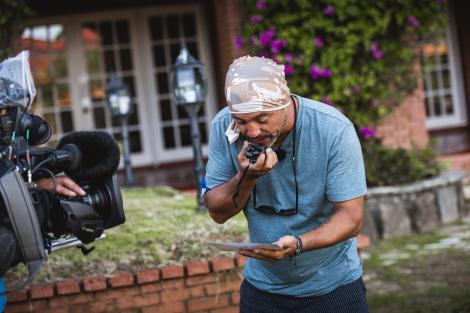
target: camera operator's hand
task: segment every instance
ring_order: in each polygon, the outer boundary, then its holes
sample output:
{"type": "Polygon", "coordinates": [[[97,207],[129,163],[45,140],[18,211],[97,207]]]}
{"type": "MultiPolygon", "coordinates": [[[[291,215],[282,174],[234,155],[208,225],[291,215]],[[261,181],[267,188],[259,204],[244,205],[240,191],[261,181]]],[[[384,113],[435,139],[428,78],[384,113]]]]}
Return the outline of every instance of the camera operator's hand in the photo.
{"type": "MultiPolygon", "coordinates": [[[[56,176],[56,189],[55,191],[59,194],[66,196],[72,197],[81,196],[85,196],[86,194],[84,190],[77,184],[73,180],[66,176],[56,176]]],[[[54,191],[54,184],[52,178],[42,178],[35,182],[39,188],[52,192],[54,191]]]]}
{"type": "Polygon", "coordinates": [[[269,174],[272,169],[277,165],[278,159],[276,153],[270,148],[266,149],[263,153],[260,154],[256,162],[257,163],[250,163],[249,159],[246,156],[246,150],[249,145],[248,141],[245,141],[243,147],[240,152],[238,156],[238,160],[241,168],[245,168],[249,165],[248,175],[258,177],[264,175],[269,174]]]}

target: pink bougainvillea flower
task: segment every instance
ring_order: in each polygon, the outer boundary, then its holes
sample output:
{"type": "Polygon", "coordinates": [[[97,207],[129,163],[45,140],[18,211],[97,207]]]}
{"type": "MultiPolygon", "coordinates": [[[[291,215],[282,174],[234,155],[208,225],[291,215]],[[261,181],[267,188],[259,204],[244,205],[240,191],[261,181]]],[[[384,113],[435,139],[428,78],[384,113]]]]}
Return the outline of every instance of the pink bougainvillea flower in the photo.
{"type": "Polygon", "coordinates": [[[313,64],[311,67],[310,72],[311,77],[315,80],[322,78],[327,78],[331,77],[332,73],[331,70],[330,70],[326,68],[320,68],[317,64],[313,64]]]}
{"type": "Polygon", "coordinates": [[[409,16],[407,20],[410,25],[414,27],[419,27],[420,25],[419,21],[414,17],[413,16],[409,16]]]}
{"type": "Polygon", "coordinates": [[[274,29],[270,29],[264,32],[261,32],[259,36],[259,40],[262,46],[266,46],[271,42],[273,38],[276,35],[276,31],[274,29]]]}
{"type": "Polygon", "coordinates": [[[266,5],[264,0],[257,0],[256,4],[257,8],[261,10],[265,10],[266,9],[266,5]]]}
{"type": "Polygon", "coordinates": [[[243,38],[239,36],[240,37],[235,38],[234,43],[235,46],[239,47],[243,46],[244,42],[244,39],[243,38]]]}
{"type": "Polygon", "coordinates": [[[329,5],[328,6],[324,8],[323,13],[328,16],[330,16],[334,14],[334,10],[333,6],[329,5]]]}
{"type": "Polygon", "coordinates": [[[314,63],[311,67],[310,72],[311,77],[315,80],[321,78],[321,69],[315,64],[314,63]]]}
{"type": "Polygon", "coordinates": [[[293,67],[291,65],[287,64],[286,66],[285,64],[284,70],[285,74],[290,76],[291,75],[293,74],[293,67]]]}
{"type": "Polygon", "coordinates": [[[250,18],[250,23],[252,24],[256,24],[260,23],[263,19],[264,18],[260,15],[255,15],[250,18]]]}
{"type": "Polygon", "coordinates": [[[271,52],[274,53],[279,53],[282,48],[286,46],[286,40],[282,39],[276,39],[271,42],[271,52]]]}
{"type": "Polygon", "coordinates": [[[284,58],[287,63],[291,63],[293,59],[292,54],[290,53],[286,53],[285,56],[285,58],[284,58]]]}
{"type": "Polygon", "coordinates": [[[371,43],[371,47],[370,49],[372,53],[373,54],[375,59],[378,60],[382,58],[384,53],[382,52],[384,51],[379,50],[377,42],[373,42],[371,43]]]}
{"type": "Polygon", "coordinates": [[[321,103],[322,102],[328,105],[332,105],[332,104],[328,97],[327,96],[323,96],[321,99],[321,103]]]}
{"type": "Polygon", "coordinates": [[[361,92],[361,87],[359,86],[354,86],[352,90],[353,92],[353,93],[357,94],[361,92]]]}
{"type": "Polygon", "coordinates": [[[367,139],[375,137],[376,132],[375,128],[369,127],[364,127],[359,129],[359,132],[361,136],[367,139]]]}
{"type": "Polygon", "coordinates": [[[251,42],[253,45],[257,45],[258,43],[258,38],[256,36],[252,36],[251,38],[251,42]]]}
{"type": "Polygon", "coordinates": [[[317,47],[322,47],[324,45],[324,41],[323,37],[319,36],[315,38],[314,43],[317,47]]]}

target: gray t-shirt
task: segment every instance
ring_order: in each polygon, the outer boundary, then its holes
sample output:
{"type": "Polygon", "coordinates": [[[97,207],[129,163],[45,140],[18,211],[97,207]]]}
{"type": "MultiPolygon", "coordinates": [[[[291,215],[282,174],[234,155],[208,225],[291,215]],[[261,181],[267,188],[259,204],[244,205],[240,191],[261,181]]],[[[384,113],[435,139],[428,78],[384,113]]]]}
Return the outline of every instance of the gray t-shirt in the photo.
{"type": "MultiPolygon", "coordinates": [[[[284,235],[301,235],[319,226],[333,214],[332,203],[353,199],[366,194],[365,172],[360,144],[352,123],[336,109],[320,102],[296,96],[300,103],[297,118],[295,145],[299,202],[298,214],[286,216],[263,214],[253,209],[252,194],[244,211],[247,220],[251,242],[266,243],[274,242],[284,235]]],[[[294,261],[287,258],[276,262],[271,262],[248,258],[243,273],[245,278],[258,289],[273,293],[296,296],[308,296],[325,294],[338,287],[358,279],[362,274],[362,264],[357,254],[356,239],[352,238],[333,246],[304,252],[294,261]]],[[[237,156],[243,144],[241,139],[230,145],[224,133],[232,119],[226,107],[218,113],[211,123],[208,160],[205,179],[206,187],[210,190],[229,181],[239,170],[237,156]]],[[[291,131],[280,147],[287,152],[285,160],[279,162],[269,175],[261,176],[256,182],[256,205],[270,205],[277,210],[295,208],[295,184],[292,164],[293,142],[293,132],[291,131]]]]}

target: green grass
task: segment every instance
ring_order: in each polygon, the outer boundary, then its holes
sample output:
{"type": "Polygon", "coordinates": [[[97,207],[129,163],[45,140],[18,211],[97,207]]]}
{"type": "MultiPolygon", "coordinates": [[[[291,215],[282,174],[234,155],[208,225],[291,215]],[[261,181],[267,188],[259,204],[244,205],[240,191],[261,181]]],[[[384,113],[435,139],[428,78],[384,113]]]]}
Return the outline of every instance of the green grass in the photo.
{"type": "MultiPolygon", "coordinates": [[[[126,222],[122,225],[105,231],[106,239],[90,244],[97,248],[85,257],[78,249],[70,248],[55,252],[50,255],[47,263],[41,271],[35,282],[51,281],[68,278],[78,278],[84,275],[108,275],[117,271],[132,271],[142,268],[154,267],[165,264],[179,264],[192,259],[204,259],[224,253],[206,244],[207,241],[227,240],[247,240],[247,228],[244,216],[240,214],[223,225],[216,224],[209,216],[207,212],[195,212],[196,201],[194,196],[188,196],[169,188],[146,188],[124,189],[123,194],[126,222]]],[[[11,278],[23,276],[26,269],[19,266],[9,273],[11,278]]]]}

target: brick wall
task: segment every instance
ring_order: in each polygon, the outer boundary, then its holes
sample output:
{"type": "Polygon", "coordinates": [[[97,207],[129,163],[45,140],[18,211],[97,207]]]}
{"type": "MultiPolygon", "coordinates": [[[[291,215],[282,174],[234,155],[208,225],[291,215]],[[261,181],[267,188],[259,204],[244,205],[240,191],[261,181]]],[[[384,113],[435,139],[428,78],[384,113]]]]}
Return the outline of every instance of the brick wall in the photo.
{"type": "Polygon", "coordinates": [[[241,17],[240,4],[239,0],[213,0],[214,13],[215,29],[214,29],[216,40],[215,47],[218,60],[216,70],[216,85],[220,108],[225,107],[225,98],[224,93],[225,77],[229,66],[234,59],[246,54],[246,51],[235,46],[234,41],[241,33],[241,17]]]}
{"type": "Polygon", "coordinates": [[[61,281],[51,284],[33,285],[29,288],[13,294],[9,294],[5,313],[21,312],[54,313],[89,313],[112,312],[135,313],[175,313],[179,312],[214,313],[238,313],[239,289],[241,281],[240,269],[244,264],[245,258],[239,256],[235,258],[217,257],[208,262],[189,262],[182,266],[164,266],[158,269],[151,269],[139,271],[134,274],[124,272],[116,274],[110,278],[100,277],[87,277],[80,280],[73,280],[61,281]]]}
{"type": "Polygon", "coordinates": [[[423,90],[421,88],[417,88],[412,94],[406,97],[400,105],[393,110],[390,114],[383,118],[378,129],[378,136],[382,139],[384,144],[392,148],[402,147],[403,148],[410,148],[413,142],[419,147],[425,147],[429,141],[429,134],[426,127],[426,116],[424,104],[423,90]]]}

